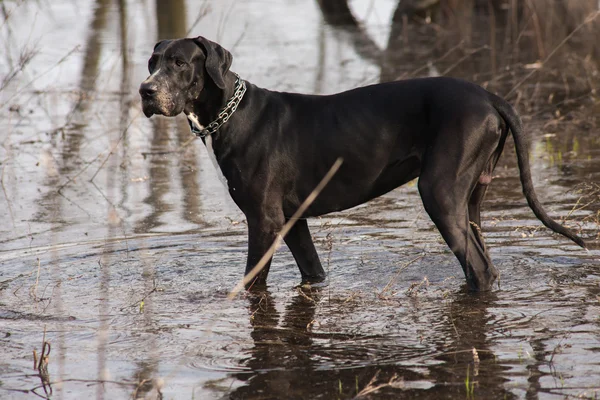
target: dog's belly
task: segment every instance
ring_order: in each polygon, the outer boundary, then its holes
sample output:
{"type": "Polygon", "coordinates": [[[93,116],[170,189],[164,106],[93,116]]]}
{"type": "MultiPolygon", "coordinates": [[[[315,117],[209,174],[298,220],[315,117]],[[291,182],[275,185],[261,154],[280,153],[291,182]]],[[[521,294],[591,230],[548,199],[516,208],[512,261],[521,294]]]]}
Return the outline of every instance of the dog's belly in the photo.
{"type": "Polygon", "coordinates": [[[367,200],[373,199],[409,182],[419,176],[421,165],[421,159],[416,156],[412,156],[404,160],[402,160],[390,165],[384,169],[375,183],[367,200]]]}
{"type": "Polygon", "coordinates": [[[361,181],[357,182],[350,179],[343,179],[349,177],[343,177],[333,178],[330,183],[310,206],[305,214],[306,217],[312,217],[343,210],[351,208],[366,202],[372,199],[380,196],[418,177],[420,171],[421,161],[418,156],[412,156],[405,159],[397,161],[386,166],[379,175],[367,181],[361,181]]]}

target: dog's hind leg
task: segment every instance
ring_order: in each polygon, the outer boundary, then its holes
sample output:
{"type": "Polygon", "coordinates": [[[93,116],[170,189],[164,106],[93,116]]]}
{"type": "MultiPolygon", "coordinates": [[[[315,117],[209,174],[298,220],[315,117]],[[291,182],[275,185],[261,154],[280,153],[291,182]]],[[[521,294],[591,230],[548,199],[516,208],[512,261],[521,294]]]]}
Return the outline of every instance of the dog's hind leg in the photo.
{"type": "Polygon", "coordinates": [[[299,219],[293,226],[284,239],[287,245],[292,253],[301,272],[303,283],[314,283],[323,281],[326,277],[311,237],[306,219],[299,219]]]}
{"type": "Polygon", "coordinates": [[[498,144],[502,137],[502,132],[492,118],[484,118],[478,121],[465,120],[458,131],[456,127],[440,130],[435,140],[426,151],[418,185],[425,209],[448,245],[460,262],[471,290],[490,290],[498,274],[486,250],[483,238],[479,232],[480,220],[480,204],[484,196],[491,173],[499,155],[498,144]]]}
{"type": "Polygon", "coordinates": [[[498,273],[491,261],[483,244],[483,239],[479,233],[475,233],[471,226],[468,208],[468,202],[471,192],[470,185],[464,185],[457,182],[451,184],[446,180],[441,182],[433,180],[428,176],[421,175],[419,182],[419,188],[425,209],[440,232],[442,236],[461,264],[469,287],[473,290],[490,290],[493,283],[497,277],[498,273]]]}

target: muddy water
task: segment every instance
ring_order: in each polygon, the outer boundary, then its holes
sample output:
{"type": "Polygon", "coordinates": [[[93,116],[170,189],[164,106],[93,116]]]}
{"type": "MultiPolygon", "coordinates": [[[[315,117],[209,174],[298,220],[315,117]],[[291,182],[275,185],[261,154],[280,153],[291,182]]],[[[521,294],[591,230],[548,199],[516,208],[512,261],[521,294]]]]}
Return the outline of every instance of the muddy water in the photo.
{"type": "Polygon", "coordinates": [[[136,88],[146,75],[146,61],[157,38],[202,34],[233,50],[233,71],[265,88],[327,94],[367,83],[416,76],[444,74],[472,79],[516,103],[532,136],[532,166],[538,195],[552,215],[565,219],[598,250],[599,225],[600,133],[596,87],[600,84],[597,46],[586,39],[598,33],[596,20],[581,26],[581,9],[536,15],[537,23],[509,24],[512,17],[501,10],[494,25],[485,10],[455,11],[456,18],[425,24],[410,20],[404,29],[390,23],[397,5],[394,1],[352,1],[349,9],[321,6],[316,2],[245,1],[99,1],[3,2],[0,108],[2,189],[0,240],[0,398],[150,398],[196,399],[219,398],[398,398],[596,398],[600,393],[600,251],[585,252],[541,227],[527,207],[521,193],[512,144],[508,144],[484,205],[483,230],[502,279],[493,293],[473,294],[464,291],[462,272],[422,208],[414,183],[355,209],[311,221],[312,232],[329,277],[326,287],[298,291],[299,273],[285,246],[276,255],[267,292],[243,294],[228,302],[227,295],[241,276],[245,262],[246,234],[244,219],[222,187],[201,143],[191,139],[186,122],[180,118],[146,120],[141,113],[136,88]],[[44,336],[51,345],[46,385],[33,368],[33,349],[40,355],[44,336]],[[537,62],[560,46],[541,68],[537,62]]]}

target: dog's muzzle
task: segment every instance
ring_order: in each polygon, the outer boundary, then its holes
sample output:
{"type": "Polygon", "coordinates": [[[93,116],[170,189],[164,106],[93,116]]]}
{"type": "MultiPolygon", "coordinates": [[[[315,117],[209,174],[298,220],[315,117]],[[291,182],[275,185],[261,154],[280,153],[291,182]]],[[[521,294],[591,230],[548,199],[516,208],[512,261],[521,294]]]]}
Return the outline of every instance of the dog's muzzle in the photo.
{"type": "Polygon", "coordinates": [[[150,118],[151,116],[159,111],[156,102],[156,96],[158,92],[158,86],[153,82],[148,82],[146,81],[141,84],[139,89],[139,93],[142,99],[142,108],[144,113],[146,117],[150,118]]]}
{"type": "Polygon", "coordinates": [[[154,114],[158,114],[166,116],[174,116],[181,112],[172,94],[160,87],[154,79],[149,78],[140,85],[139,91],[142,101],[142,108],[145,115],[149,118],[154,114]]]}

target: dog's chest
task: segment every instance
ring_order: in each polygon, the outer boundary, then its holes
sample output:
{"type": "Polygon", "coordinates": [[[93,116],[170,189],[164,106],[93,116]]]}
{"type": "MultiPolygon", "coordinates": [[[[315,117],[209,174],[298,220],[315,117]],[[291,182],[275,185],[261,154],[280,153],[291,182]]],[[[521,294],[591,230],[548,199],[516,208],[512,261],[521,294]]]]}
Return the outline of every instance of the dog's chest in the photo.
{"type": "Polygon", "coordinates": [[[217,172],[218,177],[226,189],[228,189],[228,182],[221,169],[215,154],[214,149],[212,143],[212,138],[209,134],[205,139],[205,142],[208,154],[217,172]]]}
{"type": "MultiPolygon", "coordinates": [[[[213,146],[213,141],[210,134],[204,137],[204,139],[209,158],[216,170],[219,179],[227,190],[229,189],[228,182],[221,169],[215,154],[213,146]]],[[[200,132],[205,128],[199,122],[195,114],[190,113],[187,117],[195,126],[200,132]]]]}

